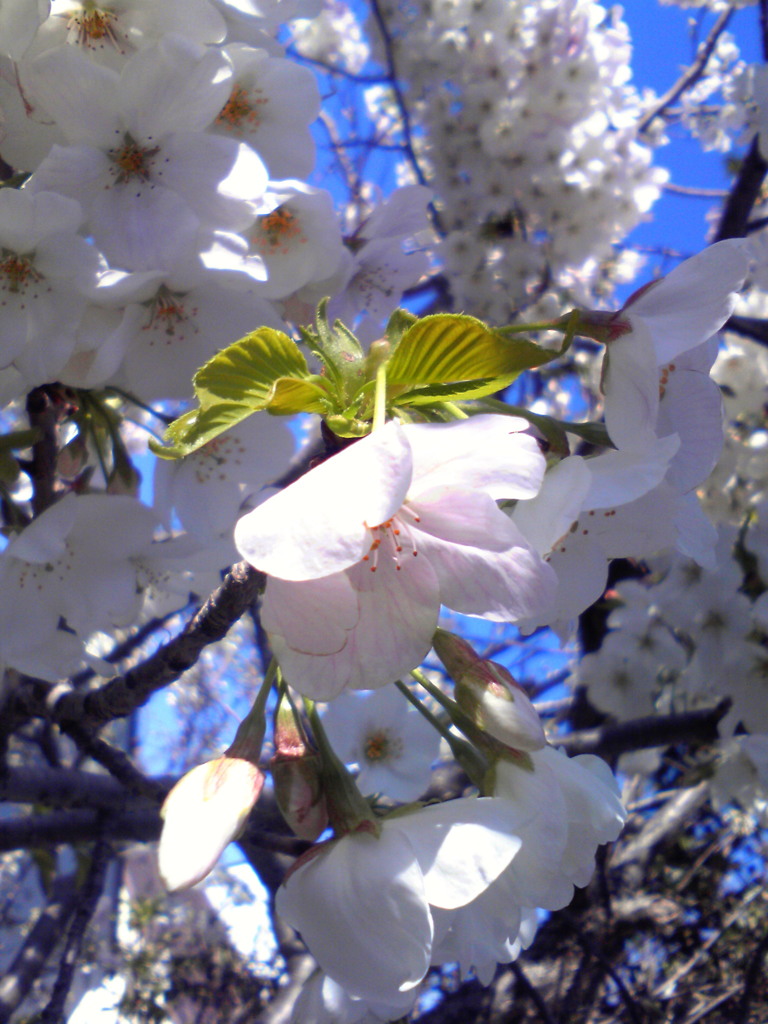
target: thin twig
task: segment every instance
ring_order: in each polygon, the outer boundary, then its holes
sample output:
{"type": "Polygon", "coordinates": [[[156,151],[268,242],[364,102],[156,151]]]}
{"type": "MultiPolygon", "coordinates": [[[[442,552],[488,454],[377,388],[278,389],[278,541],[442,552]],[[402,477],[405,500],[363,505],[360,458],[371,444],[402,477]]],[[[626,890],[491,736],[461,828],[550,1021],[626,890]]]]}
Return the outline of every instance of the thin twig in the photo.
{"type": "Polygon", "coordinates": [[[94,913],[104,885],[107,867],[112,857],[112,850],[108,843],[99,840],[92,851],[90,868],[84,883],[78,894],[78,904],[69,927],[63,953],[60,960],[58,974],[49,1000],[40,1017],[40,1024],[66,1024],[65,1003],[72,984],[86,931],[94,913]]]}
{"type": "Polygon", "coordinates": [[[695,84],[704,72],[707,64],[720,36],[726,27],[734,11],[734,7],[729,7],[720,15],[704,43],[699,49],[696,59],[677,81],[648,113],[642,118],[637,127],[638,134],[645,133],[653,121],[664,113],[667,108],[677,101],[684,92],[695,84]]]}

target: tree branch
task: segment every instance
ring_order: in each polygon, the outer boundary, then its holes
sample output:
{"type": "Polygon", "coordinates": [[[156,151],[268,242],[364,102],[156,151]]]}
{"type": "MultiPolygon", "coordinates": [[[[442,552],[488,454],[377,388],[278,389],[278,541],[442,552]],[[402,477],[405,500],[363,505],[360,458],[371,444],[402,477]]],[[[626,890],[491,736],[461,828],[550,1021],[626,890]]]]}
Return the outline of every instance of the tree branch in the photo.
{"type": "Polygon", "coordinates": [[[734,11],[734,7],[728,7],[718,18],[709,35],[700,48],[695,60],[672,87],[662,97],[649,113],[642,118],[637,127],[637,134],[645,133],[655,118],[661,116],[667,108],[677,101],[687,89],[694,85],[704,72],[707,64],[720,36],[726,27],[734,11]]]}
{"type": "Polygon", "coordinates": [[[627,722],[605,724],[595,728],[580,730],[554,739],[554,744],[564,748],[569,755],[592,753],[608,758],[632,751],[684,742],[710,743],[718,738],[717,726],[730,707],[730,701],[726,699],[713,708],[673,714],[648,716],[627,722]]]}
{"type": "Polygon", "coordinates": [[[84,692],[54,688],[35,680],[28,681],[10,694],[3,716],[8,720],[42,717],[65,726],[75,722],[82,730],[94,729],[117,718],[127,716],[145,703],[154,692],[172,683],[196,663],[205,647],[224,638],[230,628],[248,609],[264,584],[265,577],[244,561],[233,566],[222,584],[207,600],[179,635],[172,639],[144,662],[98,688],[84,692]]]}
{"type": "Polygon", "coordinates": [[[54,880],[46,907],[34,925],[0,983],[0,1024],[6,1024],[31,989],[41,970],[60,938],[63,929],[75,910],[80,896],[73,876],[67,875],[54,880]]]}
{"type": "Polygon", "coordinates": [[[768,170],[768,165],[759,152],[757,135],[753,140],[750,148],[741,165],[738,176],[730,193],[723,212],[715,240],[746,236],[749,218],[760,193],[764,179],[768,170]]]}

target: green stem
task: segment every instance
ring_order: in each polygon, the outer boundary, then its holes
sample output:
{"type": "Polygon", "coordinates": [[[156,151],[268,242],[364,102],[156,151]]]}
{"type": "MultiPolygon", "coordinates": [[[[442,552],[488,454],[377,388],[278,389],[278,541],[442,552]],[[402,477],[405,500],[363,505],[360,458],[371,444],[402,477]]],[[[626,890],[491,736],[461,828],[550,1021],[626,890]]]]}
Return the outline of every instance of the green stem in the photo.
{"type": "Polygon", "coordinates": [[[374,412],[372,426],[372,431],[375,431],[384,425],[386,420],[386,362],[382,362],[378,367],[376,371],[374,405],[374,412]]]}
{"type": "Polygon", "coordinates": [[[252,707],[240,724],[233,742],[227,751],[228,756],[241,757],[256,763],[260,755],[266,728],[266,719],[265,712],[267,702],[278,672],[277,661],[273,657],[252,707]]]}
{"type": "Polygon", "coordinates": [[[454,402],[444,402],[442,407],[456,419],[469,419],[469,414],[467,413],[454,402]]]}
{"type": "MultiPolygon", "coordinates": [[[[440,733],[449,745],[454,757],[477,787],[481,788],[489,766],[487,760],[472,744],[452,734],[408,689],[402,682],[396,682],[397,687],[400,691],[440,733]]],[[[478,732],[460,708],[437,687],[419,670],[413,670],[410,675],[431,694],[447,711],[452,722],[466,735],[468,731],[478,732]],[[463,722],[457,721],[457,715],[463,722]]]]}

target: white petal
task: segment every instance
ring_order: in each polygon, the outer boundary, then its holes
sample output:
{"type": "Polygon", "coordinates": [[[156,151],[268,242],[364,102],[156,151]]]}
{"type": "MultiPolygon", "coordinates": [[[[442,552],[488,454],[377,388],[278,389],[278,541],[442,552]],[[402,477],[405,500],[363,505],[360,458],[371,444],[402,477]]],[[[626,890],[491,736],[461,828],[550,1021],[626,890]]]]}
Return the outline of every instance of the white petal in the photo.
{"type": "MultiPolygon", "coordinates": [[[[441,489],[419,492],[418,499],[408,502],[409,509],[419,517],[415,536],[426,533],[449,543],[482,547],[489,550],[500,551],[507,549],[520,538],[518,531],[499,509],[494,500],[481,490],[473,493],[462,490],[441,489]]],[[[410,523],[410,517],[402,516],[403,524],[410,523]]],[[[457,481],[461,486],[464,481],[457,481]]]]}
{"type": "Polygon", "coordinates": [[[417,986],[429,967],[432,939],[432,923],[426,899],[422,874],[407,837],[385,824],[379,839],[363,833],[346,836],[290,875],[277,892],[277,911],[284,920],[297,929],[322,969],[353,996],[383,1002],[396,1002],[399,994],[417,986]]]}
{"type": "Polygon", "coordinates": [[[341,571],[362,559],[371,544],[370,526],[380,525],[394,515],[401,506],[411,479],[410,449],[401,427],[393,422],[332,457],[241,519],[235,528],[235,542],[242,556],[256,568],[285,580],[314,579],[341,571]]]}
{"type": "Polygon", "coordinates": [[[502,551],[490,551],[475,547],[454,545],[423,534],[419,534],[419,550],[432,566],[439,581],[441,602],[453,610],[466,614],[487,616],[511,621],[540,615],[549,608],[556,591],[556,578],[552,571],[519,532],[517,543],[502,551]]]}
{"type": "Polygon", "coordinates": [[[735,292],[740,288],[747,271],[747,262],[744,239],[728,239],[714,244],[681,264],[667,276],[642,293],[638,299],[627,307],[630,313],[643,318],[650,327],[658,365],[663,365],[676,358],[678,354],[696,346],[718,331],[733,310],[736,298],[735,292]]]}
{"type": "Polygon", "coordinates": [[[545,460],[534,438],[521,432],[529,425],[521,418],[484,414],[447,424],[417,424],[404,427],[413,450],[414,490],[410,497],[417,497],[424,491],[446,486],[452,488],[458,486],[466,490],[480,490],[494,498],[530,498],[538,491],[545,469],[545,460]]]}
{"type": "Polygon", "coordinates": [[[408,837],[424,875],[425,893],[430,904],[443,909],[451,909],[465,905],[482,893],[502,872],[521,848],[522,842],[517,831],[528,822],[530,815],[526,812],[520,812],[507,801],[490,798],[469,797],[428,806],[413,814],[388,819],[386,827],[408,837]]]}

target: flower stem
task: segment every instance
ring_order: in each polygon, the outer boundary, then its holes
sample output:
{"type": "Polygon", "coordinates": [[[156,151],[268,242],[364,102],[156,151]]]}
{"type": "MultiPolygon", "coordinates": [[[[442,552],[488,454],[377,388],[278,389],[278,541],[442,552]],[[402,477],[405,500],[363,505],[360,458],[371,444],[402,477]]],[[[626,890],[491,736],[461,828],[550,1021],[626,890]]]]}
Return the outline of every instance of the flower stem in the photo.
{"type": "Polygon", "coordinates": [[[375,382],[374,412],[372,426],[372,430],[375,431],[384,425],[386,420],[386,362],[382,362],[377,368],[375,382]]]}
{"type": "MultiPolygon", "coordinates": [[[[459,763],[476,786],[480,789],[488,769],[488,764],[483,756],[468,742],[453,734],[408,688],[402,681],[396,681],[395,685],[406,698],[439,733],[447,742],[455,759],[459,763]]],[[[431,690],[432,685],[418,669],[410,673],[421,685],[425,685],[423,679],[428,685],[424,687],[441,703],[439,699],[431,690]]],[[[438,688],[433,688],[439,693],[438,688]]]]}

